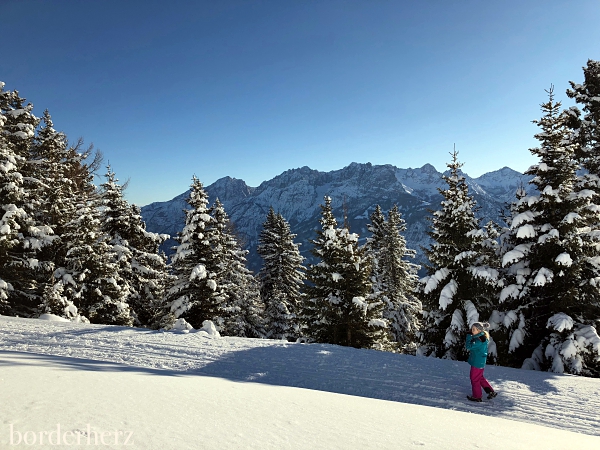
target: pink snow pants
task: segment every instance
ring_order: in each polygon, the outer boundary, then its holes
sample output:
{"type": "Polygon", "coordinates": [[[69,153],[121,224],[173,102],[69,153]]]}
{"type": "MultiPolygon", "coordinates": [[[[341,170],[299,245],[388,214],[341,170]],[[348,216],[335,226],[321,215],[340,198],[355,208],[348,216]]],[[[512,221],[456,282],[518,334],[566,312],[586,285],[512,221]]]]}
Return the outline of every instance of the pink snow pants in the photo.
{"type": "Polygon", "coordinates": [[[477,398],[482,398],[482,386],[487,392],[488,388],[490,392],[494,390],[484,376],[484,369],[471,366],[470,373],[470,378],[472,386],[472,397],[477,398]]]}

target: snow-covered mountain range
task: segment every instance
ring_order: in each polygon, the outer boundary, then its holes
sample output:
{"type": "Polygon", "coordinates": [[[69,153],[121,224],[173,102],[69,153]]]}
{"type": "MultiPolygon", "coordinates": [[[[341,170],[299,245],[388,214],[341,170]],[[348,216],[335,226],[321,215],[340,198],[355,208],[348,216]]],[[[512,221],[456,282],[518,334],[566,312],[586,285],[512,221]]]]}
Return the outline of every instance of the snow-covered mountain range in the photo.
{"type": "MultiPolygon", "coordinates": [[[[296,242],[302,243],[301,251],[305,257],[310,257],[310,239],[315,238],[315,230],[319,228],[320,206],[325,195],[331,196],[335,216],[342,223],[345,203],[351,230],[364,238],[368,235],[367,227],[369,216],[378,203],[385,212],[394,205],[398,205],[407,223],[406,237],[409,247],[419,251],[417,259],[422,260],[421,246],[425,246],[430,242],[426,232],[430,224],[426,219],[430,209],[436,209],[441,199],[438,189],[446,186],[441,174],[429,163],[420,168],[401,169],[391,165],[378,165],[353,163],[343,169],[329,172],[322,172],[305,167],[288,170],[256,187],[250,187],[243,180],[225,177],[206,187],[211,203],[218,197],[224,206],[249,252],[248,259],[250,269],[257,271],[261,263],[256,251],[259,236],[268,211],[271,206],[288,220],[294,233],[298,235],[296,242]]],[[[532,189],[528,184],[531,177],[505,167],[499,170],[474,178],[464,175],[480,208],[478,214],[484,221],[493,220],[502,223],[502,210],[513,200],[516,189],[520,186],[532,189]]],[[[184,220],[183,210],[189,207],[185,201],[190,192],[185,192],[170,201],[152,203],[142,208],[142,214],[150,231],[169,234],[174,237],[183,228],[184,220]]],[[[176,241],[170,240],[164,249],[174,246],[176,241]]]]}

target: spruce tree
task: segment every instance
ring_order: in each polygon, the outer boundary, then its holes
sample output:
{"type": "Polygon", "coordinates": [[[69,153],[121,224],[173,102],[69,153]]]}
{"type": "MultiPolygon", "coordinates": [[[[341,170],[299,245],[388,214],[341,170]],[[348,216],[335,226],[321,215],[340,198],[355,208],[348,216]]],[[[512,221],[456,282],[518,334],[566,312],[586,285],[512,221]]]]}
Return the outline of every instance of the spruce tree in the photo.
{"type": "MultiPolygon", "coordinates": [[[[53,288],[55,283],[54,270],[64,265],[65,243],[61,237],[65,231],[67,223],[74,218],[76,192],[75,185],[68,175],[67,169],[72,163],[69,157],[69,148],[66,135],[56,131],[49,113],[46,109],[42,118],[42,125],[35,137],[30,156],[30,163],[33,169],[34,177],[39,182],[31,190],[32,202],[35,206],[35,216],[37,222],[47,224],[54,232],[54,238],[50,244],[42,248],[37,254],[41,269],[38,274],[38,289],[42,296],[41,303],[41,312],[48,312],[45,303],[49,295],[54,306],[57,302],[57,290],[53,288]]],[[[72,305],[68,305],[66,316],[72,316],[72,305]]],[[[52,312],[57,313],[56,308],[52,307],[52,312]]]]}
{"type": "MultiPolygon", "coordinates": [[[[79,140],[75,145],[66,147],[64,134],[55,132],[49,114],[45,113],[43,120],[44,124],[37,137],[34,154],[40,171],[46,175],[38,193],[41,201],[39,212],[56,232],[57,239],[49,247],[45,248],[44,257],[51,262],[53,270],[50,276],[39,286],[43,288],[39,313],[50,313],[77,321],[86,321],[93,300],[85,294],[97,280],[92,279],[96,274],[107,272],[100,267],[103,257],[94,260],[93,255],[86,255],[86,249],[98,244],[100,253],[105,249],[101,243],[106,240],[99,228],[99,200],[93,180],[92,167],[85,162],[90,155],[91,147],[87,151],[80,152],[83,141],[79,140]],[[79,230],[78,220],[91,224],[79,230]],[[82,213],[92,215],[84,220],[82,213]],[[82,257],[79,261],[76,255],[79,253],[82,257]]],[[[119,299],[119,310],[114,319],[107,319],[112,323],[128,325],[130,321],[127,307],[121,304],[124,300],[122,294],[119,299]]],[[[99,323],[102,319],[98,316],[95,321],[99,323]]]]}
{"type": "Polygon", "coordinates": [[[121,278],[128,293],[127,302],[132,310],[132,314],[136,325],[153,326],[158,318],[157,316],[163,308],[162,300],[167,279],[166,266],[166,258],[163,254],[159,254],[159,247],[167,237],[153,233],[147,232],[138,207],[131,205],[124,199],[122,186],[118,182],[114,173],[109,165],[107,169],[106,180],[101,186],[102,212],[101,220],[103,232],[108,235],[113,262],[117,264],[121,278]]]}
{"type": "Polygon", "coordinates": [[[97,201],[89,199],[83,199],[78,205],[75,218],[67,224],[64,236],[67,248],[67,255],[65,259],[65,268],[61,268],[56,271],[55,275],[64,286],[64,291],[67,299],[76,305],[80,313],[89,319],[91,323],[122,325],[132,326],[133,320],[127,301],[128,290],[119,273],[118,266],[113,259],[109,243],[108,236],[102,233],[97,201]]]}
{"type": "Polygon", "coordinates": [[[375,211],[370,215],[371,223],[368,227],[373,236],[367,241],[367,250],[372,260],[372,271],[373,295],[377,295],[384,304],[383,317],[388,321],[389,327],[399,351],[413,354],[416,350],[416,343],[421,311],[421,302],[414,296],[418,280],[417,273],[419,266],[408,262],[405,258],[414,257],[416,252],[407,248],[405,239],[402,234],[406,229],[406,225],[396,204],[389,212],[386,220],[380,208],[377,204],[375,211]]]}
{"type": "MultiPolygon", "coordinates": [[[[19,272],[22,261],[17,255],[22,253],[22,243],[19,239],[19,230],[26,228],[30,225],[31,221],[23,209],[16,205],[22,205],[25,194],[22,185],[22,176],[18,169],[23,163],[23,159],[14,152],[12,143],[5,138],[4,129],[6,118],[2,113],[5,108],[0,109],[0,225],[0,314],[7,315],[15,315],[19,310],[19,305],[13,298],[14,286],[20,281],[19,272]]],[[[3,83],[0,83],[0,101],[5,94],[2,90],[3,83]]]]}
{"type": "MultiPolygon", "coordinates": [[[[118,263],[114,260],[109,235],[102,230],[101,197],[97,192],[91,195],[81,195],[77,200],[74,218],[66,224],[63,237],[66,253],[64,262],[65,266],[57,269],[54,274],[59,283],[63,283],[66,300],[73,302],[81,314],[93,323],[102,324],[124,325],[129,326],[133,324],[133,318],[127,301],[129,294],[128,284],[121,276],[118,263]]],[[[91,186],[93,174],[89,173],[87,181],[91,186]]]]}
{"type": "Polygon", "coordinates": [[[41,295],[38,287],[39,273],[50,269],[40,257],[41,250],[52,243],[55,238],[53,231],[47,224],[41,223],[36,219],[37,203],[33,190],[39,183],[30,163],[31,151],[34,142],[35,130],[40,120],[32,114],[33,104],[24,105],[25,100],[15,91],[4,91],[4,83],[0,83],[0,164],[3,170],[0,176],[0,206],[3,211],[0,229],[0,265],[3,280],[0,284],[0,297],[7,297],[0,301],[5,306],[0,306],[6,313],[30,316],[36,314],[41,295]]]}
{"type": "Polygon", "coordinates": [[[304,274],[303,259],[299,251],[299,244],[294,243],[295,234],[292,234],[289,224],[281,214],[276,214],[271,207],[259,237],[258,254],[263,258],[263,265],[259,274],[261,299],[265,309],[264,313],[266,338],[295,340],[300,336],[299,315],[299,309],[302,302],[302,296],[301,292],[304,274]]]}
{"type": "Polygon", "coordinates": [[[414,258],[417,252],[407,248],[406,240],[403,234],[406,230],[406,225],[397,206],[395,205],[388,213],[388,217],[386,225],[387,235],[385,242],[388,249],[385,260],[388,281],[389,297],[390,302],[387,307],[384,317],[390,320],[392,331],[396,340],[400,344],[403,351],[412,353],[415,349],[416,334],[419,330],[419,324],[422,307],[421,302],[415,297],[418,280],[417,272],[420,267],[406,260],[406,258],[414,258]]]}
{"type": "Polygon", "coordinates": [[[224,312],[219,326],[221,334],[244,337],[264,337],[264,329],[262,321],[262,307],[260,300],[259,287],[251,272],[246,267],[246,256],[248,251],[242,249],[234,233],[232,224],[221,202],[217,199],[209,211],[213,219],[212,225],[211,240],[214,256],[216,271],[215,279],[223,306],[224,312]]]}
{"type": "Polygon", "coordinates": [[[433,212],[431,229],[428,233],[434,242],[425,251],[428,261],[426,277],[420,280],[419,290],[423,303],[423,327],[420,335],[421,345],[419,352],[449,359],[465,360],[467,356],[464,346],[464,341],[472,323],[481,320],[486,320],[493,310],[489,300],[498,282],[498,270],[488,266],[482,252],[487,237],[481,228],[475,214],[477,206],[460,171],[461,164],[458,160],[458,154],[455,150],[452,154],[452,162],[447,165],[450,170],[449,175],[442,175],[448,187],[439,191],[443,197],[440,209],[433,212]]]}
{"type": "Polygon", "coordinates": [[[347,228],[338,228],[332,210],[330,197],[326,196],[322,206],[321,229],[317,231],[317,238],[311,242],[315,245],[311,251],[320,262],[308,266],[307,277],[308,284],[304,315],[309,337],[319,342],[363,348],[389,348],[389,333],[387,323],[383,318],[383,304],[379,299],[371,297],[371,263],[365,248],[358,245],[358,234],[350,233],[347,228]]]}
{"type": "Polygon", "coordinates": [[[119,268],[119,272],[123,275],[123,280],[126,284],[123,287],[129,291],[130,287],[127,281],[133,279],[131,272],[132,251],[128,241],[130,231],[133,227],[129,213],[129,205],[123,196],[122,186],[118,184],[115,174],[109,164],[105,175],[106,181],[100,185],[100,196],[101,214],[100,219],[102,232],[107,235],[114,261],[119,268]]]}
{"type": "Polygon", "coordinates": [[[225,319],[225,297],[222,293],[222,287],[218,285],[216,277],[219,271],[213,248],[214,237],[212,235],[213,231],[214,219],[209,213],[208,206],[208,196],[204,190],[202,183],[194,176],[189,197],[186,201],[192,208],[185,211],[186,217],[185,225],[177,239],[179,243],[173,256],[170,267],[172,272],[173,278],[167,293],[167,306],[160,324],[164,327],[171,327],[175,320],[182,317],[195,328],[201,328],[204,320],[212,320],[220,331],[225,319]]]}
{"type": "Polygon", "coordinates": [[[527,171],[540,194],[520,199],[516,209],[522,211],[512,219],[511,227],[518,245],[503,255],[502,263],[514,277],[514,281],[503,289],[499,299],[517,306],[504,322],[510,339],[509,350],[514,365],[557,372],[600,374],[598,364],[594,360],[600,351],[594,326],[600,314],[599,290],[597,284],[600,274],[597,267],[597,235],[591,227],[597,220],[598,207],[591,203],[593,196],[576,175],[579,168],[575,155],[580,154],[580,141],[572,136],[568,126],[571,116],[560,111],[561,103],[554,101],[553,87],[548,91],[549,101],[541,105],[543,117],[535,122],[542,130],[535,136],[540,142],[540,146],[529,150],[541,160],[527,171]]]}
{"type": "Polygon", "coordinates": [[[132,274],[133,278],[130,282],[131,294],[128,302],[131,306],[140,325],[155,328],[160,327],[161,314],[165,307],[165,299],[166,289],[170,281],[170,277],[167,268],[167,257],[160,247],[170,236],[163,234],[159,234],[147,231],[140,209],[137,205],[129,205],[129,216],[132,222],[131,234],[128,239],[133,251],[132,268],[132,274]]]}

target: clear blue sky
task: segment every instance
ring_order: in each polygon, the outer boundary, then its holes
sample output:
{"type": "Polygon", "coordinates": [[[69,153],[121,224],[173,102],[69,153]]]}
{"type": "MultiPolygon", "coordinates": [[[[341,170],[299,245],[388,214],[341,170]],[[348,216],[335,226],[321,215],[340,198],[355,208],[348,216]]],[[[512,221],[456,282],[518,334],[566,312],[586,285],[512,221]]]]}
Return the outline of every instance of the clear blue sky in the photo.
{"type": "Polygon", "coordinates": [[[442,170],[455,143],[466,172],[473,177],[506,166],[524,172],[534,161],[527,149],[535,145],[533,119],[540,118],[539,104],[546,100],[545,90],[553,83],[565,107],[573,104],[564,94],[570,80],[582,82],[582,68],[589,59],[600,59],[600,0],[559,1],[363,0],[182,1],[126,0],[0,0],[0,79],[32,102],[39,117],[48,108],[57,127],[74,140],[80,136],[101,150],[121,180],[131,179],[126,197],[138,205],[167,200],[185,191],[195,173],[206,186],[225,175],[243,179],[252,187],[288,169],[304,166],[326,171],[339,169],[354,161],[414,168],[429,163],[442,170]]]}

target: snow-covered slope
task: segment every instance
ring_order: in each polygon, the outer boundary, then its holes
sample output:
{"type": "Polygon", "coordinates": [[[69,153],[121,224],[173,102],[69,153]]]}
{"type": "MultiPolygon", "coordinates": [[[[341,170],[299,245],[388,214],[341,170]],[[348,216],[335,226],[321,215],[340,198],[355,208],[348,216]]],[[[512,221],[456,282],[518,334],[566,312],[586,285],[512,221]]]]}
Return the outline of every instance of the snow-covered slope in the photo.
{"type": "MultiPolygon", "coordinates": [[[[437,189],[445,186],[440,173],[430,164],[414,169],[400,169],[391,165],[352,164],[343,169],[330,172],[321,172],[304,167],[287,171],[255,188],[248,187],[243,181],[226,177],[206,187],[212,202],[218,196],[250,251],[249,258],[250,267],[256,271],[261,265],[256,252],[258,237],[267,213],[271,206],[289,221],[294,233],[298,234],[297,241],[305,244],[301,249],[304,256],[308,257],[310,248],[308,243],[314,236],[324,195],[332,196],[334,211],[338,220],[342,221],[344,199],[347,206],[351,230],[365,237],[369,215],[377,203],[386,211],[394,204],[398,204],[408,225],[406,236],[409,247],[418,250],[429,242],[426,234],[428,223],[425,218],[429,208],[436,207],[441,198],[437,189]]],[[[500,220],[499,215],[505,204],[513,199],[516,188],[520,185],[527,185],[529,177],[507,168],[472,179],[465,174],[472,191],[481,208],[480,215],[485,220],[500,220]]],[[[141,209],[149,230],[174,235],[183,228],[185,199],[189,194],[185,193],[168,202],[153,203],[141,209]]]]}
{"type": "Polygon", "coordinates": [[[404,449],[425,446],[448,449],[540,449],[597,448],[600,444],[600,380],[498,367],[486,367],[486,375],[500,393],[496,399],[479,404],[469,403],[464,396],[469,392],[468,365],[464,363],[323,345],[237,338],[212,338],[203,333],[180,333],[0,317],[0,448],[10,448],[11,430],[14,443],[20,433],[57,430],[82,433],[82,443],[87,442],[87,429],[106,432],[106,443],[118,436],[120,445],[110,445],[105,448],[121,448],[125,435],[131,432],[136,448],[153,449],[243,448],[272,449],[345,449],[349,448],[404,449]]]}

